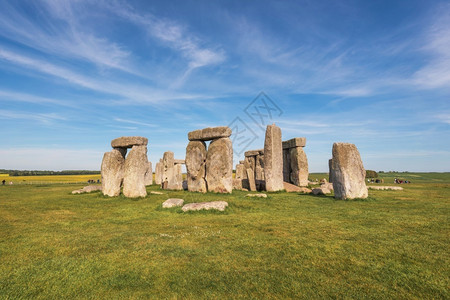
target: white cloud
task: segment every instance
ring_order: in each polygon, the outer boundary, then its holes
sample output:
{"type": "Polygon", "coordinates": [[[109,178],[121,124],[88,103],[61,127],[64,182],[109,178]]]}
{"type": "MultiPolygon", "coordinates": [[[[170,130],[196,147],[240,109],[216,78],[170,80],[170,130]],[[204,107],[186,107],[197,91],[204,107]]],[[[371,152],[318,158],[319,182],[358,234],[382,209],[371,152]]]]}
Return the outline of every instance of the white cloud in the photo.
{"type": "Polygon", "coordinates": [[[57,120],[61,121],[62,120],[66,120],[66,118],[58,114],[54,113],[38,113],[20,112],[8,110],[0,110],[0,119],[15,119],[32,120],[47,124],[53,123],[53,122],[57,120]]]}

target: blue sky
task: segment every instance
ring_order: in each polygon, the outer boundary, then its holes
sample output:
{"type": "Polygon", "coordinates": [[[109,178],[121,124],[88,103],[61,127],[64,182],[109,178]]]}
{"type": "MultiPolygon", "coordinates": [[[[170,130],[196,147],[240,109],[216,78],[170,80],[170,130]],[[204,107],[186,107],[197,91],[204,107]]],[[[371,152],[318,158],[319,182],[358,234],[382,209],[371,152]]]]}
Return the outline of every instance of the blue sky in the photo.
{"type": "MultiPolygon", "coordinates": [[[[311,172],[327,171],[333,142],[351,142],[359,148],[366,170],[450,171],[450,3],[446,1],[105,1],[98,0],[50,1],[0,1],[0,168],[60,170],[67,169],[99,169],[103,153],[110,150],[110,141],[116,137],[136,135],[148,137],[148,158],[154,163],[169,149],[179,158],[184,158],[188,131],[206,127],[228,125],[237,119],[253,136],[246,150],[263,148],[264,131],[257,124],[258,116],[246,113],[258,106],[260,92],[264,92],[279,110],[261,111],[263,125],[275,123],[282,129],[283,140],[295,137],[307,137],[306,149],[311,172]]],[[[235,153],[243,151],[235,140],[235,153]]],[[[235,163],[244,156],[235,155],[235,163]]]]}

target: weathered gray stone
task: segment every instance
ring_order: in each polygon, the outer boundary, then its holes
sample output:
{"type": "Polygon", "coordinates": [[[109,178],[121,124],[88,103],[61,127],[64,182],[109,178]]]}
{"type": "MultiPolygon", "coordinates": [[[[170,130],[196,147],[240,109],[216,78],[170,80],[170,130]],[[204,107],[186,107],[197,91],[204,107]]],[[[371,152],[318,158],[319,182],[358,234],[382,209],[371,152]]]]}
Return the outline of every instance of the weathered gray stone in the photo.
{"type": "Polygon", "coordinates": [[[332,159],[329,159],[328,163],[329,167],[329,182],[331,183],[333,182],[332,173],[332,159]]]}
{"type": "Polygon", "coordinates": [[[285,188],[286,192],[298,192],[302,191],[301,188],[293,184],[287,182],[283,182],[284,190],[285,188]]]}
{"type": "Polygon", "coordinates": [[[187,182],[188,190],[192,192],[200,192],[205,193],[207,192],[206,179],[206,159],[207,153],[206,146],[205,142],[201,141],[190,141],[186,148],[186,158],[187,182]]]}
{"type": "Polygon", "coordinates": [[[264,149],[259,149],[257,150],[250,150],[245,152],[244,155],[246,157],[252,156],[263,155],[264,153],[264,149]]]}
{"type": "Polygon", "coordinates": [[[112,148],[130,148],[134,146],[146,146],[148,143],[148,139],[144,137],[134,136],[125,136],[127,137],[123,137],[117,138],[111,141],[111,144],[112,148]]]}
{"type": "Polygon", "coordinates": [[[250,197],[254,197],[263,198],[267,198],[267,195],[262,193],[257,193],[259,194],[248,194],[245,196],[250,197]]]}
{"type": "Polygon", "coordinates": [[[72,191],[72,194],[76,194],[89,193],[95,191],[100,191],[102,190],[102,186],[98,185],[88,185],[90,186],[85,186],[84,188],[72,191]]]}
{"type": "Polygon", "coordinates": [[[160,185],[161,185],[162,182],[163,164],[162,162],[157,162],[155,168],[155,184],[160,185]]]}
{"type": "Polygon", "coordinates": [[[281,129],[274,124],[272,125],[268,125],[266,131],[264,147],[264,170],[266,190],[269,191],[279,191],[283,189],[283,161],[282,144],[282,140],[281,129]]]}
{"type": "Polygon", "coordinates": [[[333,186],[336,199],[344,199],[367,198],[368,192],[365,182],[365,170],[358,150],[354,144],[346,143],[334,143],[332,151],[332,172],[333,186]]]}
{"type": "Polygon", "coordinates": [[[233,190],[242,190],[242,185],[243,181],[244,180],[240,179],[233,178],[233,190]]]}
{"type": "Polygon", "coordinates": [[[290,153],[289,149],[283,149],[283,181],[286,182],[290,182],[290,175],[291,171],[290,160],[290,153]]]}
{"type": "Polygon", "coordinates": [[[326,182],[322,184],[321,184],[320,188],[325,188],[329,190],[333,190],[333,184],[330,182],[326,182]]]}
{"type": "Polygon", "coordinates": [[[144,182],[146,186],[154,184],[153,183],[153,175],[152,164],[153,163],[149,162],[148,163],[147,169],[144,176],[144,182]]]}
{"type": "Polygon", "coordinates": [[[223,193],[231,193],[232,191],[233,152],[231,139],[227,137],[228,138],[221,138],[213,140],[210,144],[207,152],[206,167],[206,179],[208,191],[223,193]]]}
{"type": "Polygon", "coordinates": [[[329,189],[325,188],[315,188],[313,189],[312,190],[312,194],[317,195],[323,195],[331,193],[331,191],[329,189]]]}
{"type": "Polygon", "coordinates": [[[164,208],[181,207],[183,205],[184,201],[183,199],[171,198],[169,199],[167,199],[164,203],[163,201],[162,207],[164,208]]]}
{"type": "Polygon", "coordinates": [[[295,147],[305,147],[306,143],[306,138],[304,137],[298,137],[296,138],[295,138],[285,141],[282,142],[283,149],[287,149],[295,147]]]}
{"type": "Polygon", "coordinates": [[[308,167],[308,163],[306,155],[302,147],[295,147],[289,149],[290,155],[290,161],[291,167],[290,182],[296,185],[301,186],[307,186],[309,182],[308,179],[309,174],[308,167]]]}
{"type": "Polygon", "coordinates": [[[255,172],[256,166],[256,156],[248,156],[246,157],[245,158],[244,165],[245,169],[250,169],[254,172],[255,172]]]}
{"type": "Polygon", "coordinates": [[[254,176],[254,173],[252,169],[248,168],[249,169],[246,169],[247,178],[248,186],[250,191],[256,191],[256,184],[254,176]]]}
{"type": "Polygon", "coordinates": [[[235,178],[238,179],[243,179],[247,177],[244,175],[245,169],[244,164],[237,164],[236,167],[236,171],[235,175],[236,174],[235,178]]]}
{"type": "Polygon", "coordinates": [[[220,126],[222,127],[211,127],[193,131],[188,133],[188,139],[191,141],[207,141],[222,138],[230,137],[232,133],[231,129],[229,127],[225,126],[220,126]]]}
{"type": "Polygon", "coordinates": [[[147,147],[145,146],[133,146],[131,150],[127,156],[125,162],[124,174],[123,187],[123,192],[124,196],[132,198],[137,197],[144,197],[147,195],[144,178],[145,178],[145,174],[148,168],[147,147]]]}
{"type": "Polygon", "coordinates": [[[113,149],[117,150],[121,153],[124,158],[126,157],[127,151],[128,149],[126,147],[120,148],[122,147],[117,147],[113,148],[113,149]]]}
{"type": "Polygon", "coordinates": [[[124,174],[125,159],[124,158],[119,150],[114,149],[111,151],[105,153],[102,161],[101,170],[102,186],[102,190],[103,194],[112,197],[120,195],[120,191],[123,180],[124,174]]]}
{"type": "Polygon", "coordinates": [[[176,165],[172,165],[174,166],[168,170],[167,175],[168,175],[167,186],[166,188],[170,190],[183,190],[182,168],[182,167],[181,163],[176,165]]]}
{"type": "Polygon", "coordinates": [[[211,202],[193,203],[191,203],[187,204],[182,207],[183,212],[190,211],[207,210],[211,210],[211,209],[215,210],[224,211],[225,209],[228,205],[228,203],[224,201],[215,201],[211,202]]]}
{"type": "Polygon", "coordinates": [[[150,191],[150,194],[159,195],[163,195],[164,193],[156,191],[150,191]]]}

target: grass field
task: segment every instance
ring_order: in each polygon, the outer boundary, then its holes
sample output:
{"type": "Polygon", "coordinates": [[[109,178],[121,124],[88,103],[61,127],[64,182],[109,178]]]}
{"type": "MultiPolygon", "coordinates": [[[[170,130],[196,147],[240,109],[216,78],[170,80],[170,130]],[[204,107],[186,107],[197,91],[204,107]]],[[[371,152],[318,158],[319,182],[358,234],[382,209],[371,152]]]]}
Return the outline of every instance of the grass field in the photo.
{"type": "MultiPolygon", "coordinates": [[[[450,235],[450,173],[386,173],[385,184],[392,184],[394,177],[410,176],[411,184],[403,185],[404,191],[369,191],[369,199],[356,201],[336,201],[330,196],[314,196],[291,193],[269,193],[267,199],[245,197],[246,192],[236,191],[231,195],[189,193],[184,191],[163,191],[165,195],[150,195],[141,199],[109,198],[99,193],[71,195],[71,191],[85,185],[56,183],[56,179],[45,184],[19,184],[0,186],[0,299],[54,299],[67,298],[118,299],[175,298],[198,299],[250,298],[267,299],[303,298],[404,299],[449,299],[450,273],[449,239],[450,235]],[[226,200],[230,205],[226,212],[206,212],[182,213],[180,209],[161,209],[161,203],[170,197],[183,198],[187,202],[226,200]]],[[[327,178],[326,174],[312,174],[311,178],[327,178]]],[[[160,190],[155,185],[147,190],[160,190]]]]}

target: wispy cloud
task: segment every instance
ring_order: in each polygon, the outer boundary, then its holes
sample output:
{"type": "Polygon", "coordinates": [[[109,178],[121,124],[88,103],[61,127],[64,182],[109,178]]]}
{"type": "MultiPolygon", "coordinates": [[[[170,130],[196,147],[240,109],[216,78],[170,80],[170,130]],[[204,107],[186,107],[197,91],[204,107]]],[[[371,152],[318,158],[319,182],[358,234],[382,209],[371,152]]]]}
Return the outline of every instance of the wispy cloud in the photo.
{"type": "Polygon", "coordinates": [[[55,121],[60,121],[67,120],[67,118],[60,115],[56,113],[40,113],[20,112],[8,110],[0,110],[0,118],[3,119],[13,119],[32,120],[40,122],[46,124],[50,124],[54,122],[55,121]]]}
{"type": "Polygon", "coordinates": [[[120,118],[114,118],[115,121],[123,123],[127,123],[131,124],[140,125],[148,127],[158,127],[158,125],[142,122],[132,120],[128,120],[120,118]]]}
{"type": "Polygon", "coordinates": [[[0,90],[0,99],[3,101],[25,102],[29,103],[38,104],[44,104],[57,105],[69,107],[76,107],[77,105],[71,101],[60,99],[56,99],[45,97],[41,97],[33,95],[28,94],[9,91],[4,90],[0,90]]]}

